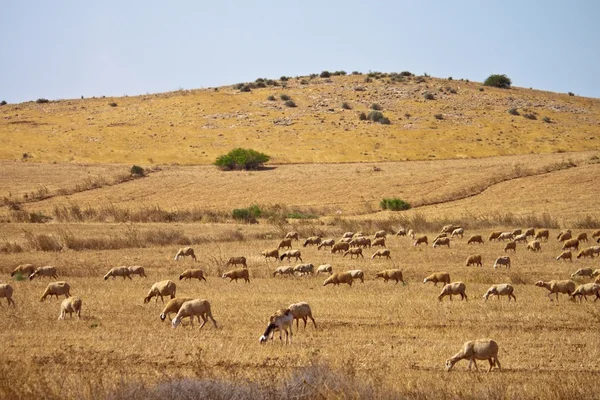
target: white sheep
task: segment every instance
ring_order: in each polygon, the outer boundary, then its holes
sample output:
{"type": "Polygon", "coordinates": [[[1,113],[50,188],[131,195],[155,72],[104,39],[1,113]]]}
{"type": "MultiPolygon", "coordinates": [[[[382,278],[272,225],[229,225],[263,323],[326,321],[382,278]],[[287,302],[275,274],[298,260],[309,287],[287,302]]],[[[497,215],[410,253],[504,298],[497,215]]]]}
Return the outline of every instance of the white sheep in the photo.
{"type": "Polygon", "coordinates": [[[294,273],[294,268],[290,266],[280,266],[273,272],[273,276],[280,275],[293,275],[294,273]]]}
{"type": "Polygon", "coordinates": [[[462,282],[455,282],[447,284],[443,287],[441,292],[438,296],[438,301],[442,301],[443,297],[448,296],[452,301],[452,295],[461,295],[461,300],[467,300],[467,296],[465,292],[467,286],[462,282]]]}
{"type": "Polygon", "coordinates": [[[322,238],[318,236],[315,236],[307,238],[303,244],[303,247],[306,247],[310,245],[319,245],[321,242],[322,238]]]}
{"type": "Polygon", "coordinates": [[[546,229],[539,229],[535,234],[534,239],[539,240],[545,239],[546,243],[548,241],[549,237],[549,231],[546,229]]]}
{"type": "Polygon", "coordinates": [[[371,246],[371,247],[382,246],[380,247],[385,247],[386,245],[386,239],[383,237],[379,237],[381,238],[376,238],[372,241],[371,246]]]}
{"type": "Polygon", "coordinates": [[[446,225],[441,229],[440,233],[450,233],[457,229],[460,229],[461,227],[457,225],[449,224],[451,225],[446,225]]]}
{"type": "Polygon", "coordinates": [[[170,296],[171,299],[175,298],[176,292],[176,284],[170,280],[165,280],[158,282],[154,283],[151,288],[147,295],[144,299],[145,304],[149,302],[153,296],[156,304],[159,296],[164,304],[164,300],[163,296],[170,296]]]}
{"type": "Polygon", "coordinates": [[[35,270],[35,268],[33,264],[21,264],[16,267],[11,273],[11,277],[15,276],[16,275],[20,275],[24,277],[29,277],[35,270]]]}
{"type": "Polygon", "coordinates": [[[572,261],[572,255],[571,251],[564,251],[556,257],[556,260],[567,260],[572,261]]]}
{"type": "Polygon", "coordinates": [[[189,269],[184,271],[180,274],[179,279],[180,280],[187,279],[185,280],[197,279],[200,281],[204,280],[205,282],[207,281],[205,277],[204,271],[201,269],[189,269]]]}
{"type": "Polygon", "coordinates": [[[58,320],[64,320],[68,312],[71,319],[73,313],[76,313],[78,319],[81,319],[82,300],[79,297],[75,296],[64,299],[61,303],[60,312],[58,320]]]}
{"type": "Polygon", "coordinates": [[[245,283],[250,283],[249,274],[248,269],[240,268],[242,269],[237,269],[226,272],[222,275],[222,279],[223,279],[229,278],[231,283],[234,279],[237,282],[238,279],[244,279],[245,283]]]}
{"type": "Polygon", "coordinates": [[[600,284],[593,282],[590,283],[579,285],[571,295],[572,300],[573,299],[578,296],[580,304],[582,301],[582,296],[587,302],[587,295],[595,295],[594,303],[600,298],[600,284]]]}
{"type": "Polygon", "coordinates": [[[513,236],[512,232],[503,232],[498,236],[497,240],[502,241],[507,240],[511,240],[511,242],[514,238],[514,234],[513,236]]]}
{"type": "Polygon", "coordinates": [[[462,228],[458,228],[454,230],[453,230],[451,234],[451,237],[456,237],[460,236],[462,239],[464,234],[464,229],[462,228]]]}
{"type": "Polygon", "coordinates": [[[473,244],[477,243],[484,244],[484,241],[481,235],[473,235],[468,239],[467,244],[473,244]]]}
{"type": "Polygon", "coordinates": [[[279,258],[280,261],[283,261],[284,258],[287,258],[288,263],[292,257],[294,257],[296,262],[297,261],[303,261],[301,257],[301,251],[297,249],[293,249],[295,250],[288,250],[282,253],[281,254],[279,258]]]}
{"type": "Polygon", "coordinates": [[[433,243],[433,248],[435,248],[439,246],[448,246],[446,247],[450,248],[450,238],[446,237],[440,237],[442,238],[437,238],[433,243]]]}
{"type": "Polygon", "coordinates": [[[355,232],[345,232],[342,237],[343,238],[352,238],[354,236],[355,232]]]}
{"type": "Polygon", "coordinates": [[[163,321],[168,317],[171,322],[172,320],[169,314],[173,313],[177,313],[183,304],[188,301],[193,300],[193,298],[189,297],[175,297],[177,298],[170,299],[167,303],[162,311],[159,316],[162,321],[163,321]]]}
{"type": "Polygon", "coordinates": [[[494,269],[499,267],[503,265],[507,267],[507,269],[510,269],[511,265],[511,260],[509,256],[503,256],[497,258],[493,266],[494,269]]]}
{"type": "Polygon", "coordinates": [[[339,252],[342,253],[349,250],[350,246],[349,243],[345,242],[338,242],[332,247],[331,252],[332,253],[334,254],[339,252]]]}
{"type": "Polygon", "coordinates": [[[127,277],[131,280],[132,280],[131,276],[131,272],[129,268],[125,266],[122,266],[118,267],[112,267],[104,277],[104,280],[107,280],[110,276],[114,279],[118,276],[122,277],[124,281],[127,277]]]}
{"type": "Polygon", "coordinates": [[[299,264],[294,267],[294,273],[296,273],[300,275],[303,275],[314,274],[314,265],[311,263],[308,263],[304,264],[299,264]]]}
{"type": "Polygon", "coordinates": [[[516,302],[516,297],[513,293],[515,288],[510,284],[499,284],[491,286],[483,296],[483,298],[486,302],[489,296],[496,295],[499,300],[499,296],[508,296],[509,303],[512,297],[516,302]]]}
{"type": "Polygon", "coordinates": [[[174,258],[175,261],[179,260],[179,258],[188,256],[192,258],[195,262],[197,259],[193,248],[189,247],[185,247],[179,249],[174,258]]]}
{"type": "Polygon", "coordinates": [[[519,235],[515,235],[513,240],[515,241],[513,242],[521,242],[525,243],[527,242],[527,238],[526,234],[517,234],[519,235]]]}
{"type": "Polygon", "coordinates": [[[402,271],[398,269],[391,269],[382,271],[376,273],[376,275],[375,279],[379,278],[383,278],[385,283],[389,280],[395,280],[397,285],[399,281],[403,283],[403,286],[405,283],[403,277],[402,271]]]}
{"type": "Polygon", "coordinates": [[[445,272],[438,272],[430,275],[426,277],[423,281],[424,284],[428,282],[433,282],[436,287],[438,282],[442,282],[444,285],[450,283],[450,277],[449,273],[445,272]]]}
{"type": "Polygon", "coordinates": [[[193,328],[193,321],[194,317],[197,317],[199,323],[202,317],[202,322],[200,326],[201,330],[209,318],[217,329],[217,324],[212,314],[210,303],[204,299],[193,299],[195,300],[190,300],[182,304],[174,319],[172,321],[172,327],[175,328],[180,324],[183,318],[190,317],[190,324],[193,328]]]}
{"type": "Polygon", "coordinates": [[[326,239],[328,240],[323,240],[317,247],[318,250],[322,249],[320,248],[332,247],[336,244],[335,239],[326,239]]]}
{"type": "Polygon", "coordinates": [[[375,238],[386,238],[387,234],[385,230],[379,230],[381,231],[377,231],[374,235],[375,238]]]}
{"type": "Polygon", "coordinates": [[[288,308],[283,310],[278,310],[274,315],[270,317],[270,321],[263,335],[258,339],[261,344],[266,342],[270,334],[275,331],[279,330],[280,334],[280,342],[282,342],[282,331],[284,331],[286,335],[286,339],[285,344],[288,345],[288,336],[291,343],[293,333],[292,332],[292,325],[294,318],[290,310],[288,308]]]}
{"type": "Polygon", "coordinates": [[[562,280],[560,281],[552,280],[550,281],[537,281],[534,285],[538,287],[542,287],[546,288],[549,292],[547,295],[551,302],[552,300],[551,295],[554,294],[556,295],[556,299],[558,302],[558,294],[561,293],[571,295],[575,290],[575,283],[570,280],[562,280]]]}
{"type": "Polygon", "coordinates": [[[326,285],[332,284],[337,286],[341,283],[345,283],[349,285],[350,286],[352,286],[353,280],[352,274],[349,272],[338,272],[334,273],[324,281],[323,286],[328,286],[326,285]]]}
{"type": "Polygon", "coordinates": [[[15,307],[15,303],[13,299],[12,300],[13,288],[8,284],[0,284],[0,298],[6,298],[8,302],[8,306],[13,305],[13,307],[15,307]]]}
{"type": "Polygon", "coordinates": [[[145,269],[141,266],[129,266],[128,268],[130,271],[130,275],[140,275],[138,276],[143,277],[147,278],[146,274],[145,273],[145,269]]]}
{"type": "Polygon", "coordinates": [[[358,247],[362,248],[371,247],[371,240],[366,237],[360,236],[352,239],[349,243],[350,247],[358,247]]]}
{"type": "Polygon", "coordinates": [[[343,257],[344,257],[349,254],[351,259],[355,256],[356,256],[357,260],[359,256],[363,258],[364,258],[363,254],[362,253],[362,248],[358,247],[354,248],[351,248],[345,252],[344,251],[343,257]]]}
{"type": "Polygon", "coordinates": [[[411,238],[411,239],[415,239],[416,235],[416,234],[413,229],[409,229],[407,233],[407,236],[411,238]]]}
{"type": "Polygon", "coordinates": [[[590,268],[581,268],[579,269],[571,275],[572,279],[574,277],[591,277],[593,272],[594,271],[590,268]]]}
{"type": "Polygon", "coordinates": [[[53,282],[48,285],[40,298],[40,301],[44,301],[49,295],[51,297],[54,296],[58,297],[63,294],[66,298],[70,297],[70,286],[67,282],[63,281],[59,281],[57,282],[53,282]]]}
{"type": "Polygon", "coordinates": [[[33,280],[36,276],[58,278],[57,271],[55,267],[51,266],[42,266],[44,267],[39,267],[29,276],[29,280],[33,280]]]}
{"type": "Polygon", "coordinates": [[[294,320],[296,320],[297,326],[297,331],[298,329],[299,321],[301,318],[304,322],[304,329],[306,329],[307,319],[310,318],[314,325],[315,329],[317,329],[316,323],[312,315],[312,311],[309,304],[305,302],[301,302],[297,303],[291,304],[288,308],[293,316],[294,320]]]}
{"type": "Polygon", "coordinates": [[[388,259],[391,259],[390,254],[390,250],[388,249],[378,249],[371,257],[371,259],[374,259],[376,257],[380,257],[378,258],[385,257],[388,259]]]}
{"type": "Polygon", "coordinates": [[[528,251],[539,252],[541,251],[541,245],[540,241],[536,240],[533,240],[527,244],[527,249],[528,251]]]}
{"type": "Polygon", "coordinates": [[[275,258],[277,261],[279,258],[279,253],[278,249],[272,249],[268,250],[265,250],[262,252],[261,253],[265,258],[267,260],[270,258],[275,258]]]}
{"type": "Polygon", "coordinates": [[[346,271],[351,274],[352,278],[356,280],[359,279],[360,279],[361,283],[364,283],[364,273],[362,270],[359,269],[353,270],[346,271]]]}
{"type": "Polygon", "coordinates": [[[466,262],[466,266],[475,265],[482,267],[482,259],[481,255],[477,254],[476,255],[472,255],[467,258],[466,262]]]}
{"type": "Polygon", "coordinates": [[[331,275],[333,273],[333,269],[331,265],[329,264],[323,264],[323,265],[318,266],[316,274],[326,273],[331,275]]]}
{"type": "Polygon", "coordinates": [[[469,360],[468,369],[470,370],[473,364],[478,371],[476,360],[488,360],[490,365],[488,371],[489,373],[495,365],[501,371],[501,366],[498,357],[498,345],[493,339],[479,339],[477,340],[465,342],[462,348],[459,352],[445,362],[447,372],[450,371],[457,362],[463,359],[469,360]]]}

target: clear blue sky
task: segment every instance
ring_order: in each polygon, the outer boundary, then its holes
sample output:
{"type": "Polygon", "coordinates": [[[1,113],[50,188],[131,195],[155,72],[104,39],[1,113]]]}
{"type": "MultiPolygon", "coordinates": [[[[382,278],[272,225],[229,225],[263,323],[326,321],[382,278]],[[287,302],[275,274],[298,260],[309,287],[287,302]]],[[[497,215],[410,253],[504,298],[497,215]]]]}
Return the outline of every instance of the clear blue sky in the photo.
{"type": "Polygon", "coordinates": [[[131,95],[226,85],[268,77],[306,75],[326,70],[399,72],[404,70],[444,78],[451,77],[482,81],[493,72],[507,74],[516,86],[560,92],[571,91],[581,96],[600,97],[600,0],[419,1],[314,1],[310,0],[244,1],[130,1],[0,0],[0,99],[13,103],[45,98],[51,99],[131,95]]]}

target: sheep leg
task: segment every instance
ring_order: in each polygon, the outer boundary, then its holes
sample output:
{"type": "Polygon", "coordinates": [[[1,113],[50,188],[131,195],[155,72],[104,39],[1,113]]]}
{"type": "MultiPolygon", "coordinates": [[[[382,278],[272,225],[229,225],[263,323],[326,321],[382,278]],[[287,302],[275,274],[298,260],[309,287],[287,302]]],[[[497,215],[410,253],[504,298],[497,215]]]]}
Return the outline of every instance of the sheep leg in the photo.
{"type": "MultiPolygon", "coordinates": [[[[304,318],[303,316],[304,325],[304,329],[306,329],[307,321],[308,318],[305,316],[304,318]]],[[[298,331],[298,327],[297,325],[297,329],[298,331]]]]}
{"type": "Polygon", "coordinates": [[[489,358],[488,360],[490,365],[489,366],[488,373],[491,372],[492,369],[495,363],[493,359],[494,358],[489,358]]]}
{"type": "Polygon", "coordinates": [[[501,371],[501,366],[499,361],[497,357],[498,356],[494,357],[494,361],[496,366],[497,366],[500,371],[501,371]]]}
{"type": "Polygon", "coordinates": [[[474,366],[475,366],[475,370],[479,372],[475,358],[471,358],[471,360],[474,366]]]}
{"type": "MultiPolygon", "coordinates": [[[[203,322],[201,324],[199,329],[201,330],[206,323],[207,321],[207,319],[205,315],[202,315],[203,322]]],[[[198,316],[198,319],[200,319],[200,316],[198,316]]]]}

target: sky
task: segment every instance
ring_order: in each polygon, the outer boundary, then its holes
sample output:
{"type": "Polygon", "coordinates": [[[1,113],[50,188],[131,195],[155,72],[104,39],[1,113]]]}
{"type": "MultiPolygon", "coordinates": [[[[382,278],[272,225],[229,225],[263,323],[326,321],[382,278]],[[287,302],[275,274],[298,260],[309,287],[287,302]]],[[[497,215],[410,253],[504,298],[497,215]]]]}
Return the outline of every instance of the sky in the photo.
{"type": "Polygon", "coordinates": [[[418,75],[426,73],[434,77],[461,79],[482,82],[491,74],[506,74],[516,86],[600,98],[600,22],[600,0],[516,0],[494,1],[483,0],[357,1],[351,0],[203,1],[105,0],[101,1],[61,0],[0,0],[0,100],[15,103],[45,98],[52,100],[96,96],[120,96],[212,87],[252,81],[260,77],[302,76],[327,70],[396,72],[409,71],[418,75]]]}

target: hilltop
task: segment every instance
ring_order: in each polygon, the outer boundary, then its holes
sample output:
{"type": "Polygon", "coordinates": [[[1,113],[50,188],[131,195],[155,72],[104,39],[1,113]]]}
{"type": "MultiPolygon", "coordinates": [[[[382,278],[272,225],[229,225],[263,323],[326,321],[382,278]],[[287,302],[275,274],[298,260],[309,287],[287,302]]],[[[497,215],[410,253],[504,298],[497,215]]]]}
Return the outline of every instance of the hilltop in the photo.
{"type": "Polygon", "coordinates": [[[252,148],[270,155],[273,164],[310,163],[370,162],[469,158],[524,154],[600,150],[600,100],[522,88],[499,89],[463,80],[370,73],[354,75],[311,76],[258,81],[247,87],[240,85],[126,97],[59,100],[46,103],[32,102],[0,106],[0,159],[42,162],[166,164],[199,165],[212,163],[217,157],[236,147],[252,148]],[[360,120],[360,114],[369,112],[374,103],[389,121],[389,125],[360,120]],[[288,97],[296,107],[285,105],[288,97]]]}

